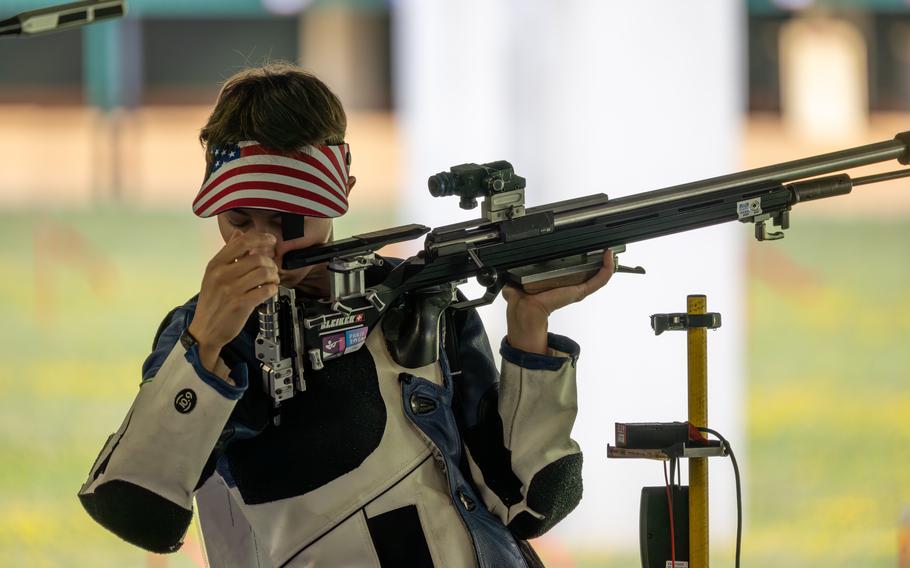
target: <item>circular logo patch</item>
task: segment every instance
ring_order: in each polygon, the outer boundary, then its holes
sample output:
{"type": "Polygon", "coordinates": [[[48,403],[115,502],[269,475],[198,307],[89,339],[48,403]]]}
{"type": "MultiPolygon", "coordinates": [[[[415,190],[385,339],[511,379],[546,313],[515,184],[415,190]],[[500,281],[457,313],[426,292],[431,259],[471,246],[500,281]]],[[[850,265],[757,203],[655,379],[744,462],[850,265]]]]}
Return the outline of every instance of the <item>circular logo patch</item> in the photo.
{"type": "Polygon", "coordinates": [[[181,413],[184,414],[191,412],[194,408],[197,401],[197,397],[194,391],[190,389],[184,389],[178,393],[175,399],[174,404],[176,410],[181,413]]]}

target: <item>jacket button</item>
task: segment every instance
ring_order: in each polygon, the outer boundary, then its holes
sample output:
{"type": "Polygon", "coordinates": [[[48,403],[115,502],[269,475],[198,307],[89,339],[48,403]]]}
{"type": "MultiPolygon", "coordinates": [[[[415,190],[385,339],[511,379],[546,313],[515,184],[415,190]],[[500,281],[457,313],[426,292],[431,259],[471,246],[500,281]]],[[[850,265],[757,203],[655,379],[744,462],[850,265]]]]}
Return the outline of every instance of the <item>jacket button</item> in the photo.
{"type": "Polygon", "coordinates": [[[475,509],[476,505],[472,499],[462,491],[458,489],[457,494],[459,499],[467,511],[472,511],[475,509]]]}
{"type": "Polygon", "coordinates": [[[429,398],[421,396],[415,393],[410,396],[410,406],[413,413],[421,415],[433,412],[438,407],[435,401],[429,398]]]}

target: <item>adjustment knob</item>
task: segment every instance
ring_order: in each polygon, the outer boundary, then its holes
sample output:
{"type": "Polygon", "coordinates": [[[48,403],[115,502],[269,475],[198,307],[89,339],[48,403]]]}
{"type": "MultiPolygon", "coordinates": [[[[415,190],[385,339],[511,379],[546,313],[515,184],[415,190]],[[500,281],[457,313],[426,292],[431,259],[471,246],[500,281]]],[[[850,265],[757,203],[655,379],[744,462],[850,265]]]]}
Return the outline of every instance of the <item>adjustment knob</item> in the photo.
{"type": "Polygon", "coordinates": [[[498,280],[498,275],[497,271],[488,267],[483,267],[479,272],[477,276],[477,282],[485,287],[490,287],[496,284],[498,280]]]}

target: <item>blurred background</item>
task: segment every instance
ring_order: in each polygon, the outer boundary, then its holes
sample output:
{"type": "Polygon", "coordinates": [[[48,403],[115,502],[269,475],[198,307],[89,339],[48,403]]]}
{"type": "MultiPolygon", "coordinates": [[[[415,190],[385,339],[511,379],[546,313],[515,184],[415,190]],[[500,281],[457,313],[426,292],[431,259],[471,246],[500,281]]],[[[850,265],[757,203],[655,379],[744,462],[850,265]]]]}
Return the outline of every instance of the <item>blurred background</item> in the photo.
{"type": "MultiPolygon", "coordinates": [[[[189,209],[205,168],[197,137],[224,79],[245,67],[275,60],[298,61],[336,90],[348,111],[356,190],[336,230],[341,237],[410,222],[437,225],[478,216],[427,194],[426,177],[460,163],[509,159],[527,180],[529,205],[600,192],[615,197],[891,138],[910,127],[910,2],[903,0],[753,0],[738,2],[649,0],[621,3],[543,0],[130,0],[126,19],[41,37],[0,40],[0,566],[203,566],[195,529],[180,552],[166,557],[147,554],[120,541],[90,521],[75,496],[105,438],[117,428],[138,388],[141,366],[163,315],[197,292],[205,263],[222,244],[214,221],[197,219],[189,209]]],[[[623,263],[647,267],[648,276],[618,275],[603,292],[554,315],[550,328],[580,342],[578,439],[585,453],[585,496],[579,508],[535,545],[550,567],[638,566],[638,499],[642,485],[663,485],[661,465],[605,459],[615,422],[686,419],[685,339],[680,333],[653,337],[648,318],[651,313],[684,311],[686,294],[707,293],[709,310],[722,313],[725,325],[709,335],[709,423],[730,438],[744,473],[743,567],[910,567],[910,254],[910,188],[905,180],[860,187],[849,196],[797,206],[786,240],[756,244],[750,227],[730,224],[631,246],[623,263]]],[[[730,463],[711,463],[711,555],[714,566],[732,566],[736,513],[730,463]]],[[[499,302],[481,310],[494,346],[504,334],[504,306],[499,302]]],[[[43,0],[0,0],[0,19],[48,4],[43,0]]],[[[386,253],[408,256],[420,246],[411,242],[386,253]]]]}

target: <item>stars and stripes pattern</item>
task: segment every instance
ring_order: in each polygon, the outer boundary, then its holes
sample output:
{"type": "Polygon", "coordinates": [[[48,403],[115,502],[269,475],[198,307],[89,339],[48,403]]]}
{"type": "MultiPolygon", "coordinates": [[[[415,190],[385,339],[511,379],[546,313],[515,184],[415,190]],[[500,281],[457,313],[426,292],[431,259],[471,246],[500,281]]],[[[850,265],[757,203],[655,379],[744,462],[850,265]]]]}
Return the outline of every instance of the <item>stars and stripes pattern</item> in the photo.
{"type": "Polygon", "coordinates": [[[348,210],[347,192],[350,162],[349,144],[318,146],[304,146],[293,152],[282,152],[266,148],[254,140],[212,147],[212,170],[193,202],[193,211],[199,217],[210,217],[233,208],[256,208],[317,217],[338,217],[348,210]]]}

